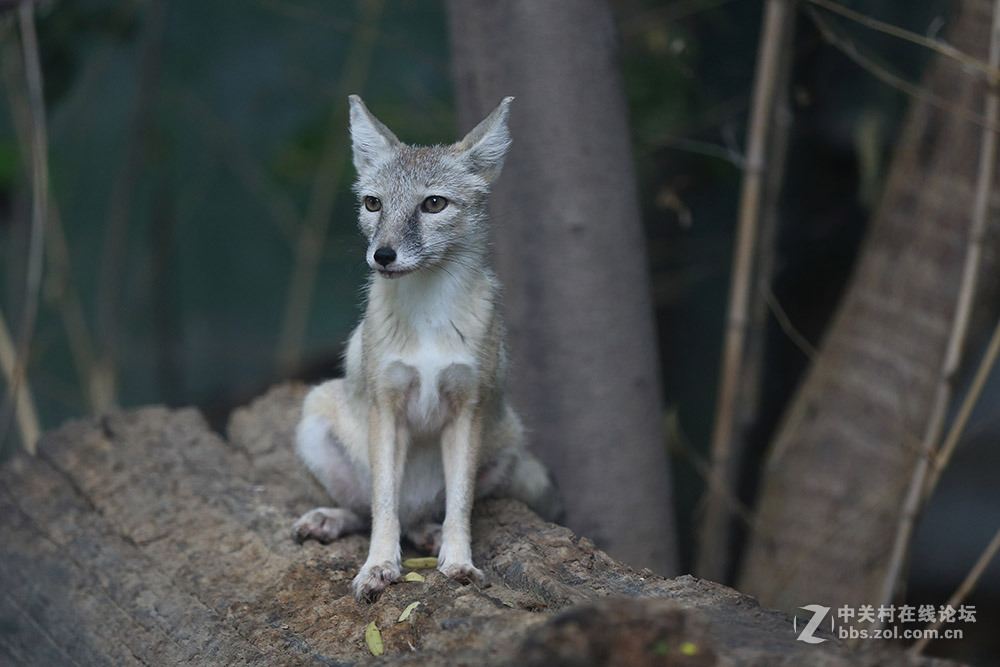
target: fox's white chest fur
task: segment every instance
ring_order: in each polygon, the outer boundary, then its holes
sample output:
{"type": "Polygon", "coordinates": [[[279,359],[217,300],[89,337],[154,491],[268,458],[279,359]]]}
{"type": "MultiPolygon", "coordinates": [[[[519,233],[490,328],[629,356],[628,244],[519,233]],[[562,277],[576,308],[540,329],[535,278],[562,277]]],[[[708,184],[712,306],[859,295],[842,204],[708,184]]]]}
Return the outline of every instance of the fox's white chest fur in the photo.
{"type": "Polygon", "coordinates": [[[491,304],[475,295],[470,298],[467,285],[460,284],[466,277],[461,273],[430,272],[392,281],[378,281],[373,287],[374,291],[392,292],[392,298],[374,299],[366,317],[366,325],[373,325],[380,332],[391,332],[372,341],[373,348],[379,351],[374,363],[380,389],[397,392],[402,396],[408,425],[416,441],[437,437],[450,416],[453,403],[448,396],[469,392],[480,380],[476,354],[469,341],[480,339],[483,321],[489,318],[491,304]]]}

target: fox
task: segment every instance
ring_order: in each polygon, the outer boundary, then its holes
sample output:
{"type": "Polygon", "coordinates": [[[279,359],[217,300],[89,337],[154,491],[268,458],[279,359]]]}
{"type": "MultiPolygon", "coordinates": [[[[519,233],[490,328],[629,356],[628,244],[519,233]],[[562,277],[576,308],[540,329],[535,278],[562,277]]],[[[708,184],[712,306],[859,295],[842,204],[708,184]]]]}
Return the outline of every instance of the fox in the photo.
{"type": "Polygon", "coordinates": [[[369,555],[351,584],[357,601],[375,602],[387,586],[401,578],[401,536],[438,559],[438,571],[464,584],[484,585],[486,576],[473,562],[471,550],[471,513],[475,499],[498,494],[521,500],[548,521],[561,515],[561,502],[549,471],[525,446],[525,430],[506,393],[508,367],[499,282],[488,262],[489,229],[488,196],[499,176],[511,143],[507,120],[512,97],[507,97],[460,141],[452,145],[413,146],[403,143],[369,111],[358,95],[349,96],[349,123],[360,229],[367,241],[366,262],[371,269],[364,315],[347,342],[344,377],[326,381],[306,393],[296,434],[297,454],[333,500],[334,506],[311,509],[291,529],[296,540],[316,539],[324,543],[370,528],[369,555]]]}

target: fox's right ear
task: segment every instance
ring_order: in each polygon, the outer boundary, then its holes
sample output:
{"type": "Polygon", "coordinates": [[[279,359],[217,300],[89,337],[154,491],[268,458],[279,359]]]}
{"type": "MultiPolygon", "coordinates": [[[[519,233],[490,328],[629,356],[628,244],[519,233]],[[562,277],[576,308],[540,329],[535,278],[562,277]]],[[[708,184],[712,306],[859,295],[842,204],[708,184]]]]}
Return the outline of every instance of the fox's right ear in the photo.
{"type": "Polygon", "coordinates": [[[359,96],[350,94],[350,130],[352,143],[353,161],[356,170],[360,172],[394,152],[401,143],[391,131],[369,111],[359,96]]]}
{"type": "Polygon", "coordinates": [[[498,178],[511,143],[507,122],[509,107],[514,98],[510,96],[503,99],[497,107],[455,146],[458,151],[462,152],[471,163],[474,170],[485,178],[490,185],[498,178]]]}

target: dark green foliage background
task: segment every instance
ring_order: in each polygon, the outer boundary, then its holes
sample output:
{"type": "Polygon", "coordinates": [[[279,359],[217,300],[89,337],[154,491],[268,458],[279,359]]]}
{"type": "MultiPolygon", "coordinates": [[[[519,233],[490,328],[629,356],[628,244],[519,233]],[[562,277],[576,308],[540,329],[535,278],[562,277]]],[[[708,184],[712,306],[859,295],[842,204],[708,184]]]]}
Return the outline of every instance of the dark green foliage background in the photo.
{"type": "MultiPolygon", "coordinates": [[[[328,370],[358,313],[359,289],[366,275],[354,219],[346,125],[346,94],[357,91],[400,136],[411,142],[449,142],[459,134],[453,110],[445,14],[440,3],[423,0],[375,3],[374,21],[362,14],[364,3],[287,0],[169,2],[154,77],[141,59],[144,30],[149,30],[150,3],[121,0],[82,0],[43,6],[39,24],[49,119],[52,188],[72,252],[73,274],[92,332],[97,332],[97,279],[103,258],[104,230],[131,143],[139,144],[116,324],[122,405],[158,402],[215,406],[250,395],[281,375],[310,373],[311,364],[328,370]],[[317,187],[331,189],[335,196],[303,349],[304,366],[281,368],[275,358],[293,262],[294,237],[317,187]],[[367,71],[347,72],[352,47],[364,25],[376,31],[367,71]],[[152,114],[139,137],[133,129],[142,79],[150,80],[152,114]],[[314,182],[328,140],[341,177],[335,182],[314,182]]],[[[652,264],[668,400],[679,407],[685,429],[695,443],[708,438],[740,172],[727,158],[740,156],[760,18],[760,3],[751,0],[623,1],[615,3],[652,264]],[[678,206],[688,211],[691,226],[678,224],[678,206]],[[662,205],[665,192],[679,205],[662,205]]],[[[843,231],[855,243],[866,210],[857,204],[856,127],[859,116],[874,114],[879,120],[879,150],[887,154],[906,99],[825,46],[804,19],[796,47],[796,118],[787,209],[792,215],[784,250],[791,261],[810,266],[809,244],[823,246],[843,231]],[[849,210],[840,220],[829,208],[849,210]]],[[[7,104],[0,106],[0,305],[15,326],[22,306],[28,186],[7,104]]],[[[87,411],[50,293],[37,328],[31,366],[32,386],[47,426],[87,411]]],[[[926,53],[841,21],[842,31],[912,78],[918,75],[926,53]]],[[[871,0],[852,4],[885,20],[923,32],[945,3],[929,0],[911,3],[871,0]]],[[[852,260],[851,247],[832,260],[841,276],[852,260]]],[[[13,44],[16,32],[11,12],[4,20],[4,39],[13,44]]],[[[809,334],[822,327],[799,321],[809,334]]],[[[822,299],[827,311],[837,295],[822,299]]]]}

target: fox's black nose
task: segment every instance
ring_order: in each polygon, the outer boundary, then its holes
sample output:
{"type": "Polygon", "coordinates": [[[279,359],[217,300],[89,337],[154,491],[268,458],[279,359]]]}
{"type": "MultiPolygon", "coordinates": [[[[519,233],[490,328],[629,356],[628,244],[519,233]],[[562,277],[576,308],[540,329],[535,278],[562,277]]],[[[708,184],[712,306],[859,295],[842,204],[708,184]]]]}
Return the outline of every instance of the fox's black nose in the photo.
{"type": "Polygon", "coordinates": [[[391,247],[380,247],[374,253],[374,260],[379,264],[385,267],[396,259],[396,253],[391,247]]]}

